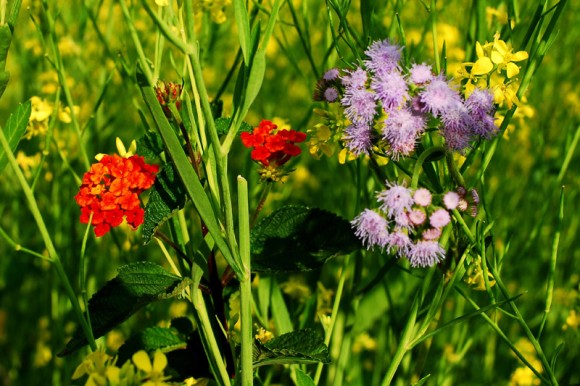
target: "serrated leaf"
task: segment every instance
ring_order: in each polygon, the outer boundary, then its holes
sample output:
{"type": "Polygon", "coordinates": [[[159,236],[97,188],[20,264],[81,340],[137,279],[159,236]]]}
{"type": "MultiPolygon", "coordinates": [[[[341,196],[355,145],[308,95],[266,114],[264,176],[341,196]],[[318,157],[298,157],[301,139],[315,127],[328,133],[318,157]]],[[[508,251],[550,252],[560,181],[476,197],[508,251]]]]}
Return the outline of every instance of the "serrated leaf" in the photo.
{"type": "MultiPolygon", "coordinates": [[[[189,278],[181,278],[166,271],[163,267],[151,262],[137,262],[119,268],[118,276],[106,283],[88,302],[88,306],[94,338],[97,339],[127,319],[144,306],[162,299],[178,296],[191,281],[189,278]]],[[[71,353],[87,344],[87,340],[81,329],[77,329],[63,351],[57,355],[62,357],[71,353]]]]}
{"type": "Polygon", "coordinates": [[[180,335],[177,330],[173,328],[151,327],[137,333],[130,337],[119,349],[117,354],[119,363],[123,363],[130,358],[136,352],[143,349],[149,353],[159,350],[165,353],[178,349],[185,349],[187,345],[187,339],[180,335]]]}
{"type": "MultiPolygon", "coordinates": [[[[26,131],[31,112],[31,102],[29,101],[19,105],[14,113],[11,114],[4,128],[3,127],[4,134],[10,146],[11,151],[14,152],[16,149],[20,140],[26,131]]],[[[8,162],[8,158],[3,149],[0,146],[0,173],[5,168],[8,162]]]]}
{"type": "Polygon", "coordinates": [[[137,154],[138,154],[146,158],[156,158],[164,151],[164,147],[163,142],[160,135],[153,131],[149,131],[137,140],[137,154]]]}
{"type": "Polygon", "coordinates": [[[255,367],[272,364],[305,363],[330,363],[328,348],[320,335],[311,329],[303,329],[284,334],[269,341],[264,344],[257,340],[255,341],[253,366],[255,367]]]}
{"type": "MultiPolygon", "coordinates": [[[[232,119],[229,117],[222,117],[215,120],[216,129],[218,133],[218,135],[224,135],[228,133],[228,130],[232,119]]],[[[238,131],[239,132],[243,132],[250,131],[253,129],[251,125],[244,121],[243,120],[238,131]]]]}
{"type": "Polygon", "coordinates": [[[154,185],[151,190],[148,202],[145,208],[144,222],[142,225],[142,235],[145,244],[149,243],[158,227],[160,226],[176,212],[184,207],[187,201],[187,194],[185,188],[175,172],[173,164],[169,163],[164,165],[158,174],[154,185]]]}
{"type": "Polygon", "coordinates": [[[360,241],[355,235],[348,221],[332,213],[320,209],[301,206],[286,206],[279,209],[264,219],[253,229],[251,234],[252,270],[258,272],[290,272],[311,270],[321,267],[329,258],[343,254],[347,254],[361,247],[360,241]]]}

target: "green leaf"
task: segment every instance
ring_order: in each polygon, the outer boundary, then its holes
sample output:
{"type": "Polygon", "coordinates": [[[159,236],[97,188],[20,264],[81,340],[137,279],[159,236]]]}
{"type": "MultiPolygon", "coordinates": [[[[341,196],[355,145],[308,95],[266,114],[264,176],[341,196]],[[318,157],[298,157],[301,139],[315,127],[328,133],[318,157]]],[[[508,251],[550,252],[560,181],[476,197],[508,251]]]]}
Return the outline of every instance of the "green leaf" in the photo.
{"type": "Polygon", "coordinates": [[[295,369],[296,377],[296,386],[317,386],[314,382],[311,377],[301,370],[297,368],[295,369]]]}
{"type": "Polygon", "coordinates": [[[251,236],[252,258],[252,270],[258,272],[283,272],[304,271],[319,268],[330,258],[338,255],[347,254],[361,247],[361,243],[352,230],[350,223],[346,220],[332,213],[320,209],[301,206],[287,206],[279,209],[261,221],[253,230],[251,236]]]}
{"type": "Polygon", "coordinates": [[[152,187],[149,199],[145,208],[144,222],[142,226],[142,235],[145,244],[150,242],[156,230],[176,212],[184,207],[187,201],[187,193],[172,164],[165,164],[157,176],[154,186],[152,187]]]}
{"type": "Polygon", "coordinates": [[[8,25],[4,24],[4,25],[0,26],[0,70],[4,70],[5,68],[8,52],[12,39],[12,33],[8,25]]]}
{"type": "MultiPolygon", "coordinates": [[[[151,262],[138,262],[120,267],[118,275],[103,286],[88,302],[88,306],[94,336],[96,340],[127,319],[143,307],[158,300],[178,296],[191,281],[189,278],[182,278],[167,272],[163,267],[151,262]]],[[[57,354],[61,357],[67,355],[82,347],[88,343],[81,329],[77,329],[63,351],[57,354]]]]}
{"type": "Polygon", "coordinates": [[[137,153],[142,156],[146,158],[156,158],[164,151],[164,147],[163,142],[160,136],[156,132],[152,131],[148,131],[141,137],[137,141],[137,153]]]}
{"type": "Polygon", "coordinates": [[[118,362],[122,364],[132,356],[136,351],[144,350],[149,353],[159,350],[165,353],[178,349],[184,349],[187,345],[187,338],[180,335],[177,330],[173,328],[151,327],[137,333],[129,338],[118,350],[118,362]]]}
{"type": "Polygon", "coordinates": [[[254,354],[254,367],[273,364],[306,363],[330,363],[328,348],[324,343],[323,338],[313,330],[309,329],[304,329],[284,334],[269,341],[264,344],[257,340],[255,341],[254,354]]]}
{"type": "MultiPolygon", "coordinates": [[[[31,112],[31,102],[27,101],[17,107],[16,111],[10,115],[3,130],[12,151],[13,153],[16,149],[19,142],[26,130],[31,112]]],[[[7,156],[2,148],[0,148],[0,173],[5,168],[8,162],[7,156]]]]}
{"type": "MultiPolygon", "coordinates": [[[[217,118],[215,121],[216,128],[218,135],[223,135],[228,133],[231,122],[231,117],[220,117],[222,118],[217,118]]],[[[238,131],[241,132],[247,131],[251,131],[253,129],[251,125],[244,121],[242,121],[241,125],[238,131]]]]}

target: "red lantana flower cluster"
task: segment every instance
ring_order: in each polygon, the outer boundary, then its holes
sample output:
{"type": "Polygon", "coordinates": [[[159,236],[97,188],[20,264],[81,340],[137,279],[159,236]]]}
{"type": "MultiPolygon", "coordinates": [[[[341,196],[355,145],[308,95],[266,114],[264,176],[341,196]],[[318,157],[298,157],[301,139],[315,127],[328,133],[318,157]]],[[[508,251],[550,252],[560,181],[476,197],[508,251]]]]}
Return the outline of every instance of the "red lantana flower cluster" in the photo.
{"type": "Polygon", "coordinates": [[[79,193],[75,196],[75,200],[81,208],[80,223],[88,223],[92,213],[92,223],[96,237],[104,236],[113,227],[119,226],[125,218],[130,227],[134,230],[144,222],[144,212],[138,195],[153,185],[159,169],[159,165],[150,165],[145,162],[143,157],[135,155],[125,158],[115,155],[104,155],[99,162],[91,165],[90,170],[84,174],[79,193]]]}
{"type": "Polygon", "coordinates": [[[302,142],[306,139],[306,134],[292,130],[279,130],[277,126],[270,121],[263,119],[257,128],[256,126],[252,132],[242,132],[241,137],[242,143],[249,148],[253,148],[251,155],[252,159],[260,163],[265,167],[278,167],[283,165],[292,157],[301,154],[301,149],[294,144],[302,142]]]}

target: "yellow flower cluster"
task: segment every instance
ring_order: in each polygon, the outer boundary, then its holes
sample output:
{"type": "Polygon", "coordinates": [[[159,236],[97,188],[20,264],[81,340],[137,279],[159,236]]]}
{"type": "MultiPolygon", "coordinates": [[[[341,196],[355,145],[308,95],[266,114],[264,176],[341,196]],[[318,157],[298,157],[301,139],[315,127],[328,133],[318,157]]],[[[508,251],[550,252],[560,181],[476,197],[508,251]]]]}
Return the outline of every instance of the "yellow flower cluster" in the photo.
{"type": "Polygon", "coordinates": [[[145,350],[141,350],[135,353],[132,357],[132,361],[127,361],[120,367],[116,366],[117,358],[111,357],[102,350],[97,350],[87,356],[83,362],[77,367],[72,377],[73,380],[79,379],[87,374],[88,376],[84,386],[167,386],[170,384],[164,381],[170,378],[164,375],[164,371],[167,366],[167,357],[160,351],[156,351],[152,360],[145,350]]]}
{"type": "MultiPolygon", "coordinates": [[[[29,140],[33,137],[45,135],[48,131],[50,117],[54,114],[54,108],[53,104],[44,99],[34,95],[31,99],[31,113],[30,115],[26,133],[24,137],[29,140]]],[[[58,119],[64,123],[69,123],[72,121],[70,108],[68,106],[64,108],[59,108],[58,113],[58,119]]],[[[74,106],[73,112],[74,110],[75,116],[79,111],[79,106],[74,106]]]]}
{"type": "MultiPolygon", "coordinates": [[[[340,133],[342,133],[348,122],[340,115],[330,111],[319,109],[314,109],[315,114],[323,118],[324,121],[315,125],[312,129],[307,130],[309,137],[308,141],[306,143],[309,149],[309,152],[314,158],[319,159],[324,155],[330,157],[334,155],[338,147],[338,142],[340,139],[340,133]]],[[[339,154],[340,163],[344,163],[347,156],[347,149],[343,149],[339,154]]],[[[349,160],[355,158],[349,157],[349,160]]]]}
{"type": "Polygon", "coordinates": [[[496,32],[493,42],[487,42],[483,45],[478,42],[476,44],[476,49],[477,61],[463,63],[461,70],[458,73],[460,81],[466,81],[464,85],[464,91],[466,98],[470,95],[476,87],[484,88],[487,87],[493,88],[495,103],[499,105],[504,105],[509,108],[520,103],[516,94],[519,87],[519,82],[516,76],[520,73],[520,68],[516,63],[527,59],[529,54],[525,51],[518,51],[514,53],[511,44],[499,39],[499,34],[496,32]]]}
{"type": "Polygon", "coordinates": [[[203,12],[209,12],[211,17],[212,21],[218,24],[224,23],[226,19],[225,8],[231,4],[231,0],[194,0],[194,8],[196,13],[203,12]]]}

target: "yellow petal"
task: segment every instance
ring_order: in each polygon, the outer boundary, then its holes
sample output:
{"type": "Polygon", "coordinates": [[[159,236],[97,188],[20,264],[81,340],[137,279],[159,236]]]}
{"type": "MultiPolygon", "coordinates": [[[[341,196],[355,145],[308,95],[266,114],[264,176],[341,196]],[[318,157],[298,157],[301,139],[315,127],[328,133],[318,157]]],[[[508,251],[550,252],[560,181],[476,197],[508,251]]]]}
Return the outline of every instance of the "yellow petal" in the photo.
{"type": "Polygon", "coordinates": [[[152,365],[149,356],[146,351],[142,350],[139,351],[132,355],[132,358],[133,362],[137,368],[147,373],[150,373],[152,369],[152,365]]]}
{"type": "Polygon", "coordinates": [[[519,67],[515,64],[511,62],[509,63],[508,63],[506,67],[507,75],[508,78],[511,78],[519,73],[520,71],[519,67]]]}
{"type": "Polygon", "coordinates": [[[488,58],[486,57],[482,57],[477,60],[474,64],[472,68],[471,73],[474,75],[483,75],[488,73],[493,69],[493,65],[492,61],[488,58]]]}
{"type": "Polygon", "coordinates": [[[476,54],[478,58],[481,58],[485,56],[484,50],[482,46],[479,42],[476,42],[476,54]]]}
{"type": "Polygon", "coordinates": [[[80,378],[86,374],[87,374],[90,367],[90,364],[85,361],[78,366],[72,376],[72,380],[75,380],[80,378]]]}
{"type": "Polygon", "coordinates": [[[525,51],[519,51],[512,55],[511,54],[510,60],[514,62],[520,61],[528,59],[529,54],[525,51]]]}
{"type": "Polygon", "coordinates": [[[158,350],[159,351],[156,351],[154,355],[153,366],[153,370],[160,373],[164,370],[167,365],[168,362],[166,357],[165,354],[158,350]]]}
{"type": "Polygon", "coordinates": [[[116,137],[116,145],[118,154],[122,157],[125,157],[125,155],[127,152],[127,151],[122,141],[119,137],[116,137]]]}
{"type": "Polygon", "coordinates": [[[155,3],[159,6],[165,6],[169,5],[169,0],[155,0],[155,3]]]}
{"type": "Polygon", "coordinates": [[[493,50],[491,53],[491,61],[496,64],[499,64],[504,62],[505,56],[501,53],[497,51],[493,50]]]}
{"type": "Polygon", "coordinates": [[[501,40],[496,40],[498,41],[495,41],[493,46],[493,50],[504,56],[510,51],[505,41],[501,40]]]}

